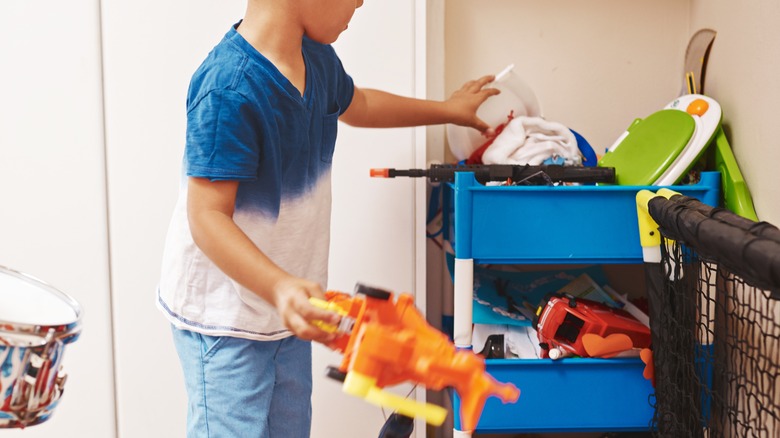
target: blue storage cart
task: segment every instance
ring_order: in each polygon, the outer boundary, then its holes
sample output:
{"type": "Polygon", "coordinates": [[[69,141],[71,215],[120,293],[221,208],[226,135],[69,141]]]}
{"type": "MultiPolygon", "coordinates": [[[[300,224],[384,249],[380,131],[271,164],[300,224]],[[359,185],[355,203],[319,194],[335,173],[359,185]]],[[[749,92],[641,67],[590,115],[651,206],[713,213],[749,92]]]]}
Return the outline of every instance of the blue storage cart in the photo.
{"type": "MultiPolygon", "coordinates": [[[[636,193],[643,189],[658,190],[656,186],[484,186],[475,180],[473,173],[459,172],[444,193],[444,236],[453,246],[455,257],[453,270],[454,284],[453,338],[458,348],[471,348],[474,264],[639,264],[643,263],[636,212],[636,193]]],[[[648,430],[653,416],[652,399],[653,387],[642,375],[644,365],[639,358],[602,359],[566,358],[555,361],[548,359],[487,359],[487,369],[497,380],[514,383],[522,392],[516,404],[506,405],[492,398],[487,401],[476,431],[494,433],[584,431],[631,431],[648,430]]],[[[670,186],[671,189],[714,206],[721,202],[720,172],[702,172],[700,182],[694,185],[670,186]]],[[[460,431],[459,399],[454,393],[455,438],[470,437],[471,431],[460,431]]]]}

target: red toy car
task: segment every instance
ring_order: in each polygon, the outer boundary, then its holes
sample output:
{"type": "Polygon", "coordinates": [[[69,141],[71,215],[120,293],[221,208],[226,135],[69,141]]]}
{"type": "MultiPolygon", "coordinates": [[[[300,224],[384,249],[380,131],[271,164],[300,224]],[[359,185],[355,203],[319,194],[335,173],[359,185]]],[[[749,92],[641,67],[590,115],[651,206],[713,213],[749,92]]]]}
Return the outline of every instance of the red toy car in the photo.
{"type": "Polygon", "coordinates": [[[613,308],[602,303],[585,299],[581,299],[568,295],[554,295],[541,303],[536,313],[534,324],[542,351],[542,357],[556,359],[560,357],[575,355],[589,357],[582,340],[584,335],[590,333],[595,334],[603,338],[613,334],[625,334],[631,339],[632,347],[640,349],[649,347],[651,342],[650,329],[624,310],[613,308]]]}

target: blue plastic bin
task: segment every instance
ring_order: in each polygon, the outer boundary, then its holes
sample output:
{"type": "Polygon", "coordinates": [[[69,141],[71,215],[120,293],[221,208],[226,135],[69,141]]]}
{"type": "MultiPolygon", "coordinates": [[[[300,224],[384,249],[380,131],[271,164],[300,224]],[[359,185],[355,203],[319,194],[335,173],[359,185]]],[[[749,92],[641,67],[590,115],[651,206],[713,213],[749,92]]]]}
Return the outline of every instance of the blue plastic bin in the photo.
{"type": "MultiPolygon", "coordinates": [[[[444,202],[445,238],[453,244],[457,259],[474,259],[476,263],[514,264],[597,263],[642,263],[642,256],[637,222],[635,194],[642,189],[656,190],[660,187],[637,186],[485,186],[477,182],[471,172],[459,172],[445,191],[444,202]],[[454,221],[454,234],[450,226],[454,221]]],[[[669,188],[713,206],[720,205],[720,172],[702,172],[700,181],[697,185],[673,186],[669,188]]]]}
{"type": "MultiPolygon", "coordinates": [[[[651,402],[653,391],[651,383],[642,377],[644,363],[638,358],[598,359],[566,358],[555,361],[548,359],[496,359],[487,361],[487,371],[498,380],[515,384],[522,391],[518,400],[515,404],[503,404],[498,398],[489,398],[482,413],[477,428],[479,432],[510,433],[519,431],[531,432],[646,431],[650,429],[654,411],[651,402]]],[[[460,400],[456,393],[453,399],[454,412],[459,413],[460,400]]],[[[460,430],[460,415],[455,415],[455,428],[460,430]]]]}

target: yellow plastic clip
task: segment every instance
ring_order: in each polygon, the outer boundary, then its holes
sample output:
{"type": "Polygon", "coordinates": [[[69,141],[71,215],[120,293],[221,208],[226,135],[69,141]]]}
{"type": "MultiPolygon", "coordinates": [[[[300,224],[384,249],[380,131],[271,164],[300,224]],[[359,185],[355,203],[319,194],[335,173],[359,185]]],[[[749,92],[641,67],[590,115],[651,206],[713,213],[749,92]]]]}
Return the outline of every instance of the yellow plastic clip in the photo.
{"type": "Polygon", "coordinates": [[[642,247],[656,247],[660,246],[661,239],[658,230],[658,224],[653,220],[648,211],[648,205],[650,200],[656,196],[654,193],[648,190],[640,190],[636,195],[636,199],[638,222],[640,242],[642,247]]]}
{"type": "Polygon", "coordinates": [[[668,199],[675,195],[681,195],[681,193],[675,191],[667,188],[660,188],[656,193],[656,194],[665,198],[668,199]]]}

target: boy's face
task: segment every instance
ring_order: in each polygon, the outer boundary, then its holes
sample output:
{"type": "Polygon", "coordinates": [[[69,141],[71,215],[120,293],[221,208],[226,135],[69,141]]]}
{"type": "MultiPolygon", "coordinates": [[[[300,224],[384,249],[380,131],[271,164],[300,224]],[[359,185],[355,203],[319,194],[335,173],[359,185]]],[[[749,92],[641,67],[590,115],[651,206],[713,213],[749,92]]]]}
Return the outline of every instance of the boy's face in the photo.
{"type": "Polygon", "coordinates": [[[313,40],[323,44],[330,44],[336,41],[338,37],[347,27],[356,9],[363,5],[363,0],[304,0],[304,29],[307,36],[313,40]]]}

